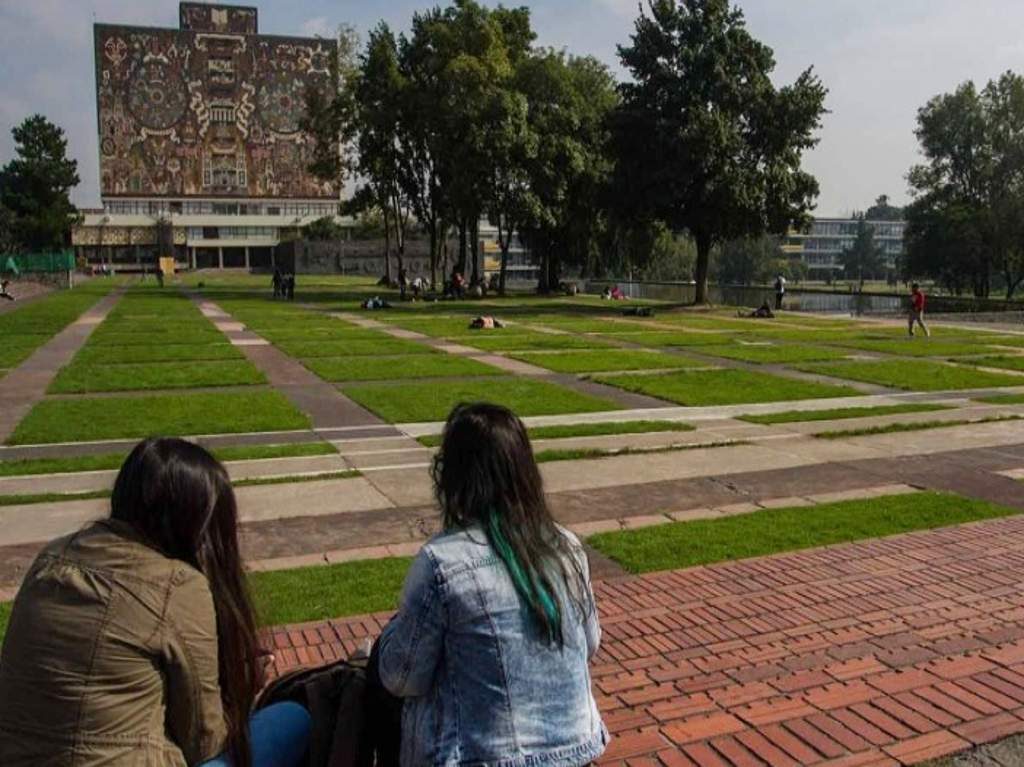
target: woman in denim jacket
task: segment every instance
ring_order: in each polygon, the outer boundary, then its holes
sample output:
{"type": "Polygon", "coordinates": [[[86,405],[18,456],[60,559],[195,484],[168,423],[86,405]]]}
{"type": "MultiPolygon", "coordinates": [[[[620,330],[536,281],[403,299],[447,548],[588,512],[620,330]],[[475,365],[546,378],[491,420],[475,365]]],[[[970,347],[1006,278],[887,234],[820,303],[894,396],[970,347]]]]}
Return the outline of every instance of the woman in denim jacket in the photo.
{"type": "Polygon", "coordinates": [[[509,410],[490,404],[459,405],[449,417],[434,468],[435,491],[443,514],[444,531],[423,546],[407,577],[400,609],[381,636],[376,651],[381,683],[393,694],[406,700],[402,717],[401,763],[408,766],[489,765],[507,767],[587,764],[602,754],[609,740],[592,694],[588,661],[598,649],[600,632],[585,553],[576,537],[554,523],[544,497],[542,481],[523,425],[509,410]]]}

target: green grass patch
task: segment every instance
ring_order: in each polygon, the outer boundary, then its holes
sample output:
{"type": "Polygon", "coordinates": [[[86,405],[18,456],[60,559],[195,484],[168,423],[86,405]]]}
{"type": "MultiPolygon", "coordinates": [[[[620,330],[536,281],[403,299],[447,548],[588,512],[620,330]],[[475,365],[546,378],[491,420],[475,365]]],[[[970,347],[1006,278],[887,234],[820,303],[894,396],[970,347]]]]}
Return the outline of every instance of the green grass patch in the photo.
{"type": "Polygon", "coordinates": [[[581,373],[665,369],[674,369],[704,366],[702,362],[690,359],[654,352],[617,349],[606,350],[568,351],[561,353],[518,353],[510,355],[515,359],[540,367],[560,373],[581,373]]]}
{"type": "Polygon", "coordinates": [[[718,345],[728,342],[731,336],[721,333],[691,333],[667,331],[629,332],[624,333],[612,332],[607,330],[602,334],[608,338],[652,348],[663,348],[697,346],[718,345]]]}
{"type": "Polygon", "coordinates": [[[841,359],[849,355],[849,352],[819,346],[802,345],[751,344],[736,343],[728,345],[703,346],[698,349],[699,353],[734,360],[762,364],[780,364],[841,359]]]}
{"type": "Polygon", "coordinates": [[[0,495],[0,507],[74,501],[109,498],[111,493],[109,489],[93,491],[66,493],[50,493],[28,494],[0,495]]]}
{"type": "Polygon", "coordinates": [[[362,475],[359,471],[354,469],[331,472],[321,472],[309,474],[275,476],[276,477],[256,477],[237,480],[232,483],[234,487],[261,486],[270,485],[293,484],[355,478],[362,475]]]}
{"type": "Polygon", "coordinates": [[[347,385],[342,388],[346,395],[388,421],[395,423],[405,422],[444,421],[455,405],[465,402],[485,401],[507,406],[520,416],[609,411],[622,409],[615,403],[586,395],[547,382],[509,377],[496,380],[390,384],[386,385],[347,385]]]}
{"type": "Polygon", "coordinates": [[[505,374],[501,370],[473,359],[465,357],[438,354],[434,355],[416,355],[369,357],[318,357],[303,360],[303,364],[317,375],[325,380],[337,382],[354,381],[382,381],[406,379],[475,376],[497,376],[505,374]]]}
{"type": "MultiPolygon", "coordinates": [[[[688,432],[696,429],[692,425],[673,421],[625,421],[627,422],[607,423],[573,424],[528,428],[527,432],[531,441],[629,434],[671,432],[688,432]]],[[[418,438],[420,443],[428,447],[435,447],[441,445],[442,435],[430,435],[418,438]]]]}
{"type": "MultiPolygon", "coordinates": [[[[87,472],[119,469],[128,453],[111,453],[109,454],[77,456],[62,458],[47,458],[0,461],[0,477],[87,472]]],[[[296,457],[307,457],[336,454],[335,448],[328,442],[223,447],[209,450],[220,461],[236,461],[296,457]]]]}
{"type": "Polygon", "coordinates": [[[158,344],[147,346],[136,345],[120,347],[87,344],[73,358],[73,365],[121,364],[128,363],[149,363],[215,360],[236,360],[244,358],[242,353],[235,347],[228,343],[194,345],[190,344],[178,344],[168,345],[158,344]]]}
{"type": "Polygon", "coordinates": [[[250,581],[261,624],[270,626],[318,620],[396,609],[405,577],[412,560],[408,558],[387,558],[288,570],[251,573],[250,581]]]}
{"type": "Polygon", "coordinates": [[[467,335],[448,337],[451,342],[487,351],[496,351],[507,352],[606,348],[610,345],[605,341],[597,337],[580,335],[524,332],[511,329],[499,329],[497,330],[480,330],[467,335]]]}
{"type": "Polygon", "coordinates": [[[950,406],[931,404],[921,404],[909,403],[904,405],[846,408],[811,411],[789,411],[777,413],[758,415],[740,415],[738,419],[747,422],[766,425],[796,422],[824,421],[861,418],[909,413],[931,412],[955,409],[950,406]]]}
{"type": "MultiPolygon", "coordinates": [[[[992,356],[972,359],[967,361],[963,363],[982,367],[997,368],[1019,371],[1024,371],[1024,355],[1004,355],[1000,356],[992,356]]],[[[1024,385],[1024,379],[1021,379],[1021,385],[1024,385]]]]}
{"type": "Polygon", "coordinates": [[[358,337],[348,340],[330,340],[314,341],[290,339],[274,343],[279,349],[289,355],[300,359],[327,357],[398,355],[408,355],[415,354],[424,355],[439,354],[436,350],[425,344],[409,340],[393,338],[380,333],[378,338],[358,337]]]}
{"type": "Polygon", "coordinates": [[[169,389],[266,384],[266,377],[246,360],[202,361],[194,360],[185,365],[175,362],[119,364],[85,364],[73,363],[61,370],[49,388],[49,393],[77,393],[169,389]]]}
{"type": "Polygon", "coordinates": [[[544,463],[575,460],[591,460],[633,455],[643,455],[737,446],[750,444],[744,441],[718,441],[705,443],[668,445],[655,447],[639,448],[628,447],[603,449],[599,448],[549,449],[538,451],[535,455],[536,463],[544,463]]]}
{"type": "Polygon", "coordinates": [[[803,365],[799,369],[814,373],[913,391],[939,391],[1024,385],[1022,377],[987,372],[968,367],[964,367],[923,360],[905,361],[887,360],[874,362],[823,363],[803,365]]]}
{"type": "Polygon", "coordinates": [[[841,346],[864,351],[911,357],[950,357],[976,355],[993,351],[973,340],[940,340],[924,337],[908,337],[898,340],[854,340],[840,342],[841,346]]]}
{"type": "Polygon", "coordinates": [[[620,388],[688,406],[718,405],[798,400],[853,396],[859,393],[849,388],[792,379],[748,371],[747,370],[699,370],[650,375],[597,376],[594,380],[620,388]]]}
{"type": "Polygon", "coordinates": [[[723,518],[674,523],[630,531],[599,534],[588,539],[590,544],[634,573],[683,568],[817,547],[1009,516],[1020,512],[984,502],[943,493],[913,493],[913,494],[847,501],[816,506],[762,511],[723,518]]]}
{"type": "Polygon", "coordinates": [[[13,602],[0,602],[0,644],[2,644],[10,619],[13,606],[13,602]]]}
{"type": "Polygon", "coordinates": [[[208,330],[204,330],[157,333],[144,331],[134,332],[128,332],[124,330],[114,330],[107,332],[96,331],[89,339],[90,346],[111,346],[115,347],[138,346],[150,347],[164,345],[189,345],[224,344],[225,336],[217,330],[208,330]]]}
{"type": "Polygon", "coordinates": [[[941,420],[917,422],[896,423],[858,429],[825,431],[812,435],[817,438],[830,440],[864,436],[868,436],[939,429],[960,426],[993,423],[997,422],[1023,420],[1024,416],[1009,415],[1011,416],[996,416],[977,419],[941,420]]]}
{"type": "Polygon", "coordinates": [[[299,412],[281,393],[274,391],[254,391],[245,393],[200,393],[130,397],[82,398],[71,400],[46,400],[37,404],[21,422],[9,440],[9,444],[36,444],[147,437],[155,434],[173,436],[310,429],[309,417],[299,412]]]}

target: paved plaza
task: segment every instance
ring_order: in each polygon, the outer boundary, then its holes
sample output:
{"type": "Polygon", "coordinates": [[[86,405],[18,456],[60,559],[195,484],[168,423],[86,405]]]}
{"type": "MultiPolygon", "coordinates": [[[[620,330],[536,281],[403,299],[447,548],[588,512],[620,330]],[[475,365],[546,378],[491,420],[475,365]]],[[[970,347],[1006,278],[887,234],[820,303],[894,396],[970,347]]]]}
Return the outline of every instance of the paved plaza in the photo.
{"type": "MultiPolygon", "coordinates": [[[[438,526],[429,474],[443,415],[457,399],[494,397],[526,415],[556,518],[585,539],[594,535],[797,509],[810,517],[830,503],[939,492],[1024,513],[1024,329],[937,322],[932,341],[904,341],[900,322],[786,314],[771,323],[738,320],[734,313],[657,310],[654,318],[631,318],[594,300],[418,305],[372,315],[357,308],[373,286],[325,281],[292,304],[272,302],[251,278],[227,278],[218,286],[200,290],[194,280],[160,293],[128,283],[111,284],[65,325],[24,321],[25,353],[0,373],[0,601],[10,599],[41,543],[105,515],[118,457],[150,430],[189,436],[224,454],[255,457],[225,458],[239,499],[245,554],[252,570],[266,572],[413,555],[438,526]],[[468,318],[481,311],[509,317],[507,329],[494,334],[469,333],[468,318]],[[69,461],[60,471],[3,468],[69,461]]],[[[592,671],[599,700],[615,738],[604,762],[643,765],[913,764],[1024,732],[1024,516],[1006,518],[680,570],[628,576],[621,563],[590,548],[605,639],[592,671]]],[[[272,629],[279,669],[338,657],[378,632],[385,613],[272,629]]],[[[26,303],[40,313],[51,298],[26,303]]]]}

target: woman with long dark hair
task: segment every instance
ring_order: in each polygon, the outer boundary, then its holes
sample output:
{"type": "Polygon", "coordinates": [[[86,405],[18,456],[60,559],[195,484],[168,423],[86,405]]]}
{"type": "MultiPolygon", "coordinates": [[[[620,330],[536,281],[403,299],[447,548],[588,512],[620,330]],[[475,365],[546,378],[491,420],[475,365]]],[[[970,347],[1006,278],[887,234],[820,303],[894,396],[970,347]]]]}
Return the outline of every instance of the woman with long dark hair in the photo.
{"type": "Polygon", "coordinates": [[[541,478],[524,426],[507,408],[486,404],[457,406],[448,419],[432,475],[445,529],[423,547],[408,574],[398,615],[385,628],[375,650],[376,668],[384,688],[405,701],[402,717],[401,762],[405,766],[477,764],[526,765],[582,765],[601,755],[609,739],[592,694],[588,660],[597,650],[600,634],[585,552],[577,539],[554,522],[545,499],[541,478]]]}
{"type": "Polygon", "coordinates": [[[110,517],[48,544],[28,571],[15,601],[0,661],[0,765],[167,765],[230,764],[234,767],[294,764],[304,755],[310,716],[295,703],[269,707],[250,719],[252,704],[263,680],[264,660],[257,641],[256,624],[239,551],[237,504],[226,470],[203,447],[178,439],[147,439],[135,447],[122,466],[113,489],[110,517]]]}

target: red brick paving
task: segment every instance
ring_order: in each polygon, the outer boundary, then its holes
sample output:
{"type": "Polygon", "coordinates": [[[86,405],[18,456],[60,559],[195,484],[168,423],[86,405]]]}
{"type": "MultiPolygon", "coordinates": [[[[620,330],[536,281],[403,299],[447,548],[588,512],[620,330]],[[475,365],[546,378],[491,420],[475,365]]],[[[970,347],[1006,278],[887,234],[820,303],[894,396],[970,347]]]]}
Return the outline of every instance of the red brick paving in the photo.
{"type": "MultiPolygon", "coordinates": [[[[599,764],[722,767],[805,765],[872,767],[916,763],[1024,732],[1024,516],[1002,520],[714,566],[595,582],[604,636],[592,666],[595,694],[614,739],[599,764]]],[[[388,617],[387,613],[272,630],[279,668],[340,658],[377,634],[388,617]]]]}

